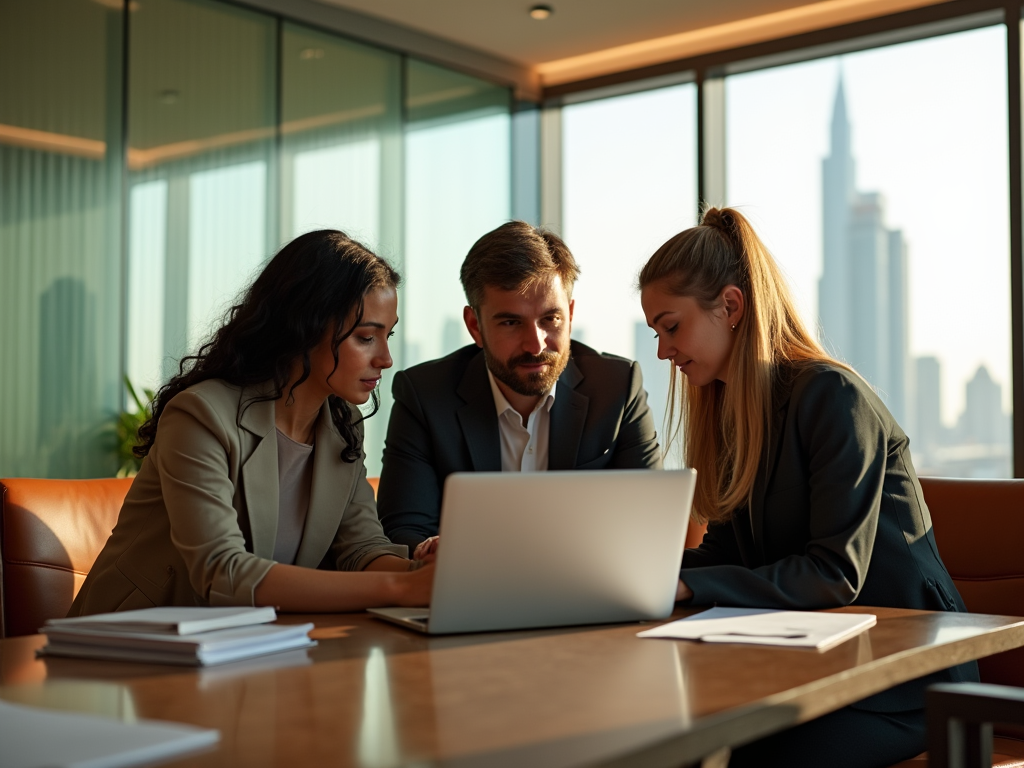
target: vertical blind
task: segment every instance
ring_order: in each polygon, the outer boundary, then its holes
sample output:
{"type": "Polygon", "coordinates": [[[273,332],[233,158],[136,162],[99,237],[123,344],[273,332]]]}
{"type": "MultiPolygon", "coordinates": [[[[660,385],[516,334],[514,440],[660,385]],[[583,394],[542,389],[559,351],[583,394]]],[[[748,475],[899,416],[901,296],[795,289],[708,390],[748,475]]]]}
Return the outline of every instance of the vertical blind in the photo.
{"type": "MultiPolygon", "coordinates": [[[[212,0],[47,0],[0,0],[0,355],[5,362],[0,371],[0,476],[85,477],[111,475],[117,468],[114,420],[125,404],[124,375],[138,387],[158,388],[219,324],[239,293],[283,243],[313,228],[341,229],[392,261],[404,273],[431,277],[402,290],[403,310],[437,286],[460,312],[457,268],[473,239],[509,218],[509,91],[505,88],[301,25],[212,0]]],[[[391,389],[386,373],[381,413],[367,423],[367,468],[378,473],[391,389]]],[[[416,313],[402,317],[394,350],[397,366],[408,357],[405,333],[416,313]]],[[[416,344],[436,354],[446,349],[441,328],[416,344]]]]}

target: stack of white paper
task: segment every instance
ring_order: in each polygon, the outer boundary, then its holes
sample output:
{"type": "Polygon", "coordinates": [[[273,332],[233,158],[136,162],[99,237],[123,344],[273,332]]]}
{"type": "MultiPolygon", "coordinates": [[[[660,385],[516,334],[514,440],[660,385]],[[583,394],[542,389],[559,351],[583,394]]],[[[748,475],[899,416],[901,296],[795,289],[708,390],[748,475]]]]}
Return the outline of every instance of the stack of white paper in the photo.
{"type": "Polygon", "coordinates": [[[40,631],[47,635],[48,643],[38,652],[42,655],[162,663],[192,666],[208,666],[282,651],[309,647],[317,644],[307,636],[313,624],[286,626],[267,624],[277,618],[273,608],[196,608],[156,608],[48,621],[40,631]]]}
{"type": "Polygon", "coordinates": [[[183,725],[150,721],[129,724],[95,716],[45,710],[0,702],[0,764],[7,768],[117,768],[165,760],[211,746],[219,742],[220,732],[183,725]]]}
{"type": "Polygon", "coordinates": [[[238,626],[269,623],[276,620],[276,610],[272,607],[181,607],[168,606],[126,611],[47,620],[44,627],[76,627],[115,632],[130,631],[170,633],[184,635],[238,626]]]}
{"type": "Polygon", "coordinates": [[[705,642],[753,644],[828,649],[876,624],[876,617],[870,614],[788,611],[715,607],[704,612],[639,633],[638,637],[700,640],[705,642]]]}

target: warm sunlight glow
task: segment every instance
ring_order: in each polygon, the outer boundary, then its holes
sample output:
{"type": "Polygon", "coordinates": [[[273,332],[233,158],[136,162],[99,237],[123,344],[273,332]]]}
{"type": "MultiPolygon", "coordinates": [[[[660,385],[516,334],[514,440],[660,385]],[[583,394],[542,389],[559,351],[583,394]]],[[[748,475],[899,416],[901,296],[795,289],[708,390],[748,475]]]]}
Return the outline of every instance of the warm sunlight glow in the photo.
{"type": "Polygon", "coordinates": [[[779,38],[936,4],[936,0],[823,0],[819,2],[712,26],[543,63],[537,66],[543,85],[549,86],[632,69],[701,54],[779,38]]]}

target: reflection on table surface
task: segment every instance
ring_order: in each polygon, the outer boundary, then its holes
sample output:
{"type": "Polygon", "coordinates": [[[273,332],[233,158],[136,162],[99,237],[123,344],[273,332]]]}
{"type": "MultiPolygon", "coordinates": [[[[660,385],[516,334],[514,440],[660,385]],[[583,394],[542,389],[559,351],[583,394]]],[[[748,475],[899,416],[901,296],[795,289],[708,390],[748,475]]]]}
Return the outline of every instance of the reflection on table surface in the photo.
{"type": "Polygon", "coordinates": [[[646,746],[762,713],[759,729],[769,729],[763,713],[771,712],[777,727],[811,717],[862,697],[905,680],[988,653],[1024,644],[1024,619],[890,609],[857,609],[878,614],[878,625],[827,652],[636,638],[637,624],[429,638],[360,614],[282,617],[282,622],[315,621],[318,647],[198,670],[151,665],[34,657],[41,635],[0,641],[0,699],[56,709],[91,712],[128,721],[146,718],[190,723],[220,729],[223,743],[213,752],[178,762],[182,765],[278,765],[305,761],[372,768],[413,764],[491,764],[572,765],[642,750],[646,746]]]}

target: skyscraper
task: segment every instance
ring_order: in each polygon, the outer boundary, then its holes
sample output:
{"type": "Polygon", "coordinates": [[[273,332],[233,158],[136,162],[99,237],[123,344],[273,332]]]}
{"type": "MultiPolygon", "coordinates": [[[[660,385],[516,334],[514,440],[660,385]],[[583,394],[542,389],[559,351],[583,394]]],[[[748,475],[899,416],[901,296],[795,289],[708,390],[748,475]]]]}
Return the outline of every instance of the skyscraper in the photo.
{"type": "Polygon", "coordinates": [[[986,366],[981,365],[966,386],[965,409],[961,417],[960,426],[962,439],[972,443],[989,444],[1003,443],[1005,418],[1002,411],[1001,386],[993,380],[986,366]]]}
{"type": "Polygon", "coordinates": [[[855,167],[843,83],[839,80],[833,112],[830,155],[823,160],[823,268],[819,288],[820,338],[828,350],[857,369],[878,391],[897,420],[905,423],[908,380],[908,327],[906,246],[901,231],[886,228],[884,198],[877,192],[858,193],[855,182],[855,167]]]}
{"type": "Polygon", "coordinates": [[[943,441],[941,413],[941,365],[939,359],[933,356],[916,357],[916,390],[915,417],[909,427],[905,426],[905,431],[912,435],[912,444],[916,453],[919,448],[924,452],[928,452],[943,441]]]}
{"type": "Polygon", "coordinates": [[[855,198],[855,169],[842,80],[840,80],[834,105],[831,129],[831,153],[822,162],[823,206],[823,268],[819,286],[819,311],[822,339],[828,349],[835,353],[849,347],[850,325],[848,249],[849,217],[851,204],[855,198]]]}

